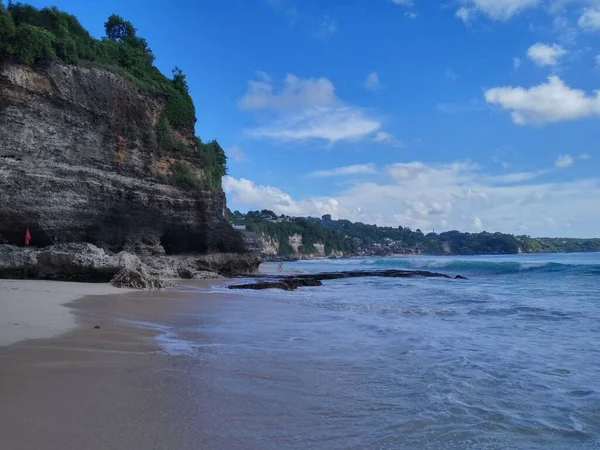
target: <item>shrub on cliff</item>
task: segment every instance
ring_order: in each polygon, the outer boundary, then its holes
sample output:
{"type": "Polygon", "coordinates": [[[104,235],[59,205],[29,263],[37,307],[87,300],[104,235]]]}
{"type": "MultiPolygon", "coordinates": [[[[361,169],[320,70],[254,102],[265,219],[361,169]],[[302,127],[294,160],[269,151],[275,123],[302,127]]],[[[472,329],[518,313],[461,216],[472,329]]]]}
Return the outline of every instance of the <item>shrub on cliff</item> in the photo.
{"type": "Polygon", "coordinates": [[[224,150],[216,140],[209,141],[208,143],[203,143],[200,138],[196,138],[196,144],[203,163],[205,172],[209,186],[214,189],[219,188],[222,177],[227,174],[227,157],[224,150]]]}
{"type": "Polygon", "coordinates": [[[195,108],[192,100],[189,94],[185,94],[177,90],[176,90],[169,96],[164,113],[170,124],[177,128],[190,124],[195,116],[195,108]]]}
{"type": "Polygon", "coordinates": [[[56,58],[56,54],[53,46],[55,38],[53,34],[41,28],[26,24],[17,26],[12,47],[13,56],[16,61],[27,65],[31,65],[37,63],[46,63],[50,62],[56,58]]]}
{"type": "Polygon", "coordinates": [[[157,125],[156,133],[158,148],[161,152],[172,153],[180,155],[184,155],[188,153],[188,148],[184,143],[174,139],[172,130],[168,119],[163,116],[159,121],[157,125]]]}
{"type": "Polygon", "coordinates": [[[198,192],[202,190],[204,186],[204,184],[196,172],[185,162],[177,162],[171,166],[171,175],[169,178],[169,183],[183,190],[194,192],[198,192]]]}
{"type": "Polygon", "coordinates": [[[13,52],[12,45],[15,33],[15,25],[12,17],[5,9],[0,2],[0,61],[5,59],[9,59],[13,52]]]}

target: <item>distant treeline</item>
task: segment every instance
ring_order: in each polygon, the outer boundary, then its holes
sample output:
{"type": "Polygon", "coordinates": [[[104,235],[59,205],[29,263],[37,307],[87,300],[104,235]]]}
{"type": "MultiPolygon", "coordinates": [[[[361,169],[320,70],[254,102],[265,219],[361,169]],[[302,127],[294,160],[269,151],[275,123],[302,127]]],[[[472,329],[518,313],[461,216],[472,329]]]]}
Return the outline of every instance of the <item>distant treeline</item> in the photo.
{"type": "Polygon", "coordinates": [[[278,215],[266,209],[243,214],[238,211],[228,213],[230,220],[239,225],[246,225],[247,229],[277,239],[280,243],[280,255],[290,255],[294,252],[288,241],[289,237],[295,234],[302,236],[303,246],[299,249],[299,253],[310,254],[315,253],[315,244],[319,243],[324,244],[326,256],[334,252],[341,252],[347,255],[374,254],[419,253],[435,255],[452,254],[468,255],[483,254],[545,253],[574,252],[589,252],[600,251],[600,239],[548,238],[534,238],[524,235],[518,236],[501,233],[467,233],[456,231],[423,234],[420,229],[412,230],[408,227],[383,227],[345,220],[332,220],[331,216],[301,218],[278,215]]]}

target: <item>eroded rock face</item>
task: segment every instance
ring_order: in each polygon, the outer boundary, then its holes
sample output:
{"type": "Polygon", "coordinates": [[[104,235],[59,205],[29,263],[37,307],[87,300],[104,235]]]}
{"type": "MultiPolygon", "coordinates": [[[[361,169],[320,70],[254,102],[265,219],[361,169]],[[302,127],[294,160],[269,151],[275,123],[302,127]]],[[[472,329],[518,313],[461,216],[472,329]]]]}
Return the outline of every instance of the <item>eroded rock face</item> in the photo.
{"type": "Polygon", "coordinates": [[[257,256],[248,254],[208,255],[197,257],[155,257],[144,259],[126,252],[113,254],[88,243],[60,244],[41,249],[20,247],[9,245],[0,245],[0,278],[19,279],[38,279],[85,282],[112,282],[115,286],[142,289],[158,289],[166,286],[163,279],[208,279],[222,277],[217,273],[230,274],[229,270],[237,265],[245,270],[238,273],[245,273],[252,268],[256,269],[260,261],[257,256]]]}
{"type": "MultiPolygon", "coordinates": [[[[225,197],[224,192],[207,189],[196,195],[162,183],[174,158],[169,156],[160,156],[156,150],[156,126],[167,100],[158,94],[142,90],[129,81],[107,70],[55,65],[42,70],[6,63],[0,65],[0,244],[22,244],[26,227],[31,231],[33,245],[40,247],[66,242],[89,242],[101,248],[117,252],[125,249],[144,255],[190,252],[237,252],[243,249],[241,238],[224,219],[225,197]]],[[[193,126],[177,131],[182,141],[193,147],[193,126]]],[[[186,157],[186,161],[203,177],[203,167],[200,158],[186,157]]]]}
{"type": "Polygon", "coordinates": [[[158,290],[163,288],[166,286],[165,282],[160,280],[157,278],[148,276],[147,274],[137,270],[124,268],[115,275],[111,281],[112,285],[119,288],[124,288],[146,290],[158,290]]]}
{"type": "Polygon", "coordinates": [[[164,278],[199,279],[217,278],[221,275],[244,274],[254,273],[258,268],[261,261],[259,255],[248,253],[244,254],[222,253],[211,254],[191,256],[181,255],[175,256],[153,257],[148,257],[144,258],[144,263],[147,269],[150,274],[164,278]],[[209,273],[214,273],[216,277],[211,277],[209,273]]]}
{"type": "Polygon", "coordinates": [[[83,243],[72,243],[70,244],[61,244],[42,249],[26,248],[7,245],[0,245],[0,278],[35,279],[88,282],[109,282],[121,269],[144,270],[144,266],[139,257],[124,252],[114,255],[108,254],[103,250],[91,244],[83,243]]]}

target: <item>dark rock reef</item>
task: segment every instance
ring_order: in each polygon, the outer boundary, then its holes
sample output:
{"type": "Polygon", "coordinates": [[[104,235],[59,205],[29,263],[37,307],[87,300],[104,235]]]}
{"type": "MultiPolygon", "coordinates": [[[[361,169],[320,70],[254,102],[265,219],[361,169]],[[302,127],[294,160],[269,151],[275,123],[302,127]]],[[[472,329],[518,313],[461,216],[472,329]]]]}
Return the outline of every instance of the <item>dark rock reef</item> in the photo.
{"type": "MultiPolygon", "coordinates": [[[[192,151],[185,155],[163,155],[156,150],[157,126],[166,104],[165,95],[140,88],[126,78],[104,69],[53,64],[48,67],[35,69],[11,63],[0,63],[0,244],[22,243],[26,227],[31,230],[32,245],[39,247],[71,242],[87,242],[110,251],[128,250],[141,254],[225,252],[243,252],[243,241],[224,218],[225,196],[221,189],[204,189],[193,193],[164,183],[175,163],[181,160],[192,168],[200,180],[206,179],[202,162],[192,151]]],[[[174,134],[180,143],[194,149],[194,124],[177,129],[174,134]]]]}
{"type": "Polygon", "coordinates": [[[254,290],[275,289],[280,289],[288,291],[295,290],[300,287],[309,287],[322,286],[322,282],[320,280],[313,278],[288,278],[275,281],[266,281],[237,285],[233,285],[229,286],[229,289],[235,289],[239,290],[246,289],[254,290]]]}
{"type": "Polygon", "coordinates": [[[274,279],[274,281],[260,281],[251,283],[236,285],[230,285],[228,289],[251,289],[255,290],[270,289],[294,290],[299,287],[308,286],[321,286],[323,280],[330,280],[350,278],[375,277],[402,278],[417,277],[459,279],[466,280],[467,278],[461,275],[451,276],[446,274],[427,271],[399,270],[358,271],[325,272],[323,273],[282,276],[272,275],[256,275],[255,278],[270,279],[274,279]]]}

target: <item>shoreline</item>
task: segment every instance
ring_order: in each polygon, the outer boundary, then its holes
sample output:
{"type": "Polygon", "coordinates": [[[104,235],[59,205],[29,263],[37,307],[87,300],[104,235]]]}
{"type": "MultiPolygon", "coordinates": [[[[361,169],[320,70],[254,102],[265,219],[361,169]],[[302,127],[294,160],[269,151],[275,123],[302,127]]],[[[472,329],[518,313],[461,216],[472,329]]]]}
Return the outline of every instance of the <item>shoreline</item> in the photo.
{"type": "Polygon", "coordinates": [[[116,288],[107,283],[98,284],[56,281],[34,280],[0,280],[0,347],[6,346],[27,340],[53,338],[76,328],[76,320],[71,310],[67,305],[86,296],[98,296],[122,294],[127,294],[130,290],[116,288]]]}

